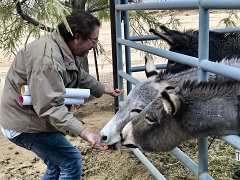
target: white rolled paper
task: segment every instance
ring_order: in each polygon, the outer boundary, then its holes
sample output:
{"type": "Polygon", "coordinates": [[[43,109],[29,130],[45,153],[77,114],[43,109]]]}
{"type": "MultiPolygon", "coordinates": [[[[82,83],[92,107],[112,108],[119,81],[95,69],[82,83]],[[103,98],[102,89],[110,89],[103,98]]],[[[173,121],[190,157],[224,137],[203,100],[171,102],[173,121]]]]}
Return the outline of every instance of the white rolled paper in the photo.
{"type": "MultiPolygon", "coordinates": [[[[84,104],[84,99],[82,98],[64,98],[64,104],[68,105],[73,104],[84,104]]],[[[22,105],[32,105],[32,100],[31,96],[19,96],[18,101],[19,104],[22,105]]]]}
{"type": "Polygon", "coordinates": [[[21,95],[24,96],[30,96],[30,92],[28,86],[27,85],[23,85],[21,88],[21,95]]]}
{"type": "Polygon", "coordinates": [[[19,104],[22,105],[31,105],[32,101],[32,100],[31,96],[19,96],[18,101],[19,104]]]}
{"type": "Polygon", "coordinates": [[[84,104],[84,99],[80,98],[64,98],[64,104],[70,105],[71,104],[84,104]]]}
{"type": "MultiPolygon", "coordinates": [[[[90,97],[90,89],[86,89],[74,88],[64,88],[66,89],[66,93],[64,97],[67,98],[86,98],[90,97]]],[[[21,92],[22,96],[30,96],[30,92],[28,86],[29,85],[25,85],[21,87],[21,92]]]]}
{"type": "Polygon", "coordinates": [[[90,97],[90,89],[82,89],[76,88],[78,89],[74,88],[64,88],[66,89],[66,93],[65,97],[80,98],[86,98],[90,97]]]}

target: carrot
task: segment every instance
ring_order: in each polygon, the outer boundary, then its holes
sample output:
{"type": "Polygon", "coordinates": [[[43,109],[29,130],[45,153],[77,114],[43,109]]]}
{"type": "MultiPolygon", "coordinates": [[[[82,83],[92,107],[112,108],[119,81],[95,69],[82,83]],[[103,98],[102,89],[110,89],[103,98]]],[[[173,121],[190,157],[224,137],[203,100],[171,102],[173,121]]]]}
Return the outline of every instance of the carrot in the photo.
{"type": "Polygon", "coordinates": [[[108,146],[106,144],[104,147],[105,150],[108,150],[108,146]]]}
{"type": "Polygon", "coordinates": [[[122,91],[118,89],[115,89],[115,92],[118,94],[122,91]]]}

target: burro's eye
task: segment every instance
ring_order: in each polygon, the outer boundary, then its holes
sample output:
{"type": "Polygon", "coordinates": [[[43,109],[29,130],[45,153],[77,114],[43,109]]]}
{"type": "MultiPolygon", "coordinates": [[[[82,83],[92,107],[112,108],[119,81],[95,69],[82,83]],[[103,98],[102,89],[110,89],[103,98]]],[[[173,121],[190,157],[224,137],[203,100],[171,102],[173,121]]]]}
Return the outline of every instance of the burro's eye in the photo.
{"type": "Polygon", "coordinates": [[[152,124],[157,123],[153,120],[155,119],[150,118],[146,113],[145,118],[148,124],[152,124]]]}
{"type": "Polygon", "coordinates": [[[129,119],[133,119],[133,118],[137,117],[142,110],[143,109],[132,109],[130,114],[129,119]]]}
{"type": "Polygon", "coordinates": [[[134,112],[139,113],[143,110],[138,108],[136,109],[132,109],[131,113],[132,112],[134,112]]]}

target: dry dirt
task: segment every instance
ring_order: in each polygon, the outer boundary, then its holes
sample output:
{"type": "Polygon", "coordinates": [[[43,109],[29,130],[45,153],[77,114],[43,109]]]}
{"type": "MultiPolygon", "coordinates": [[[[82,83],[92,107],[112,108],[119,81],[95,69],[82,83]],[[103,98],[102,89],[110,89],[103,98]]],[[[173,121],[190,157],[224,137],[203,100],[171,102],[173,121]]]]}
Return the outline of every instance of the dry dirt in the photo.
{"type": "MultiPolygon", "coordinates": [[[[68,138],[81,152],[83,157],[83,175],[82,179],[87,180],[114,180],[151,180],[155,179],[144,166],[133,154],[129,148],[123,148],[113,153],[109,153],[96,150],[91,148],[89,144],[78,138],[68,138]]],[[[0,132],[0,180],[40,179],[46,168],[45,164],[35,155],[31,152],[16,146],[3,137],[0,132]]],[[[82,106],[76,106],[73,111],[75,115],[84,122],[88,129],[98,133],[105,124],[111,119],[114,114],[114,99],[109,96],[105,95],[98,99],[93,99],[87,102],[82,106]]],[[[210,174],[217,179],[231,179],[232,175],[235,170],[240,169],[240,163],[235,160],[235,150],[230,146],[224,142],[216,139],[209,150],[209,170],[210,174]]],[[[164,176],[168,179],[184,180],[197,179],[169,153],[147,153],[143,152],[164,176]]],[[[112,83],[112,65],[105,56],[99,54],[98,63],[100,77],[100,81],[107,83],[112,83]]],[[[193,28],[198,29],[198,15],[196,11],[186,11],[178,14],[179,21],[182,23],[182,29],[193,28]]],[[[111,51],[110,28],[109,23],[103,23],[102,29],[100,33],[100,42],[105,48],[107,56],[111,59],[111,51]]],[[[1,55],[0,60],[0,96],[2,89],[6,73],[11,63],[12,59],[9,60],[1,55]]],[[[197,141],[193,141],[183,144],[180,148],[187,154],[195,160],[197,160],[197,141]]],[[[210,28],[217,28],[219,21],[228,15],[223,11],[211,11],[210,18],[210,28]]],[[[132,60],[135,65],[144,65],[143,54],[137,51],[132,51],[132,60]]],[[[95,75],[95,67],[92,54],[89,54],[90,73],[95,75]]],[[[145,78],[143,73],[133,73],[133,76],[141,79],[145,78]]],[[[166,21],[170,18],[166,16],[162,22],[166,21]]]]}

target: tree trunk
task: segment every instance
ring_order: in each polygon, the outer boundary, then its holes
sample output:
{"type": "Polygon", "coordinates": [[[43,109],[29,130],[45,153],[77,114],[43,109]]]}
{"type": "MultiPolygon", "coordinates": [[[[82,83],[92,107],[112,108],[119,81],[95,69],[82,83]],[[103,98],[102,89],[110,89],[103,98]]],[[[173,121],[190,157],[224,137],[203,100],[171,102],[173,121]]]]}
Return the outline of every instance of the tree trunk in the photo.
{"type": "Polygon", "coordinates": [[[70,3],[72,10],[74,9],[78,9],[85,10],[85,7],[87,0],[71,0],[70,3]]]}
{"type": "MultiPolygon", "coordinates": [[[[77,9],[85,10],[85,7],[87,0],[71,0],[70,2],[71,8],[72,10],[77,9]]],[[[81,63],[84,70],[89,73],[89,69],[88,58],[87,56],[83,57],[75,57],[79,60],[80,60],[81,63]]]]}

